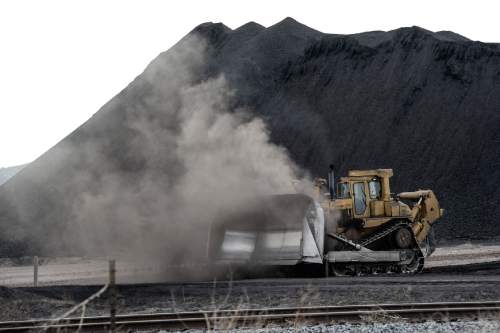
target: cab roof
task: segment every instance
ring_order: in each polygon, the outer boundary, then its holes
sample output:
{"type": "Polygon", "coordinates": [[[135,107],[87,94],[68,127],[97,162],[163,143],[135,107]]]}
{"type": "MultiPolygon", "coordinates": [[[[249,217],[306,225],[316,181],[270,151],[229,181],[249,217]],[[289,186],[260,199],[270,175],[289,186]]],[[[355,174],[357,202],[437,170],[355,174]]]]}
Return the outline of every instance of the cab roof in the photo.
{"type": "Polygon", "coordinates": [[[348,172],[348,176],[351,177],[374,177],[389,178],[393,176],[393,170],[391,169],[375,169],[371,170],[351,170],[348,172]]]}

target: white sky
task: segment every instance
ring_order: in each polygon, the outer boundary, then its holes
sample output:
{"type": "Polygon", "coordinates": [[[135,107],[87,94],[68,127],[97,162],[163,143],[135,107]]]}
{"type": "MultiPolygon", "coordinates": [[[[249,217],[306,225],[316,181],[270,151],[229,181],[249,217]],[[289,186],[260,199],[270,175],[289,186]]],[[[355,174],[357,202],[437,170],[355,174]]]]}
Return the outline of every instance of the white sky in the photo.
{"type": "Polygon", "coordinates": [[[255,21],[268,27],[288,16],[318,30],[331,33],[353,33],[371,30],[389,30],[404,26],[417,25],[433,31],[451,30],[474,40],[500,43],[500,4],[499,0],[483,1],[398,0],[291,1],[254,0],[170,1],[99,1],[81,0],[42,1],[0,0],[0,167],[14,165],[32,161],[80,125],[139,74],[154,57],[171,46],[197,25],[206,21],[222,22],[233,29],[249,21],[255,21]]]}

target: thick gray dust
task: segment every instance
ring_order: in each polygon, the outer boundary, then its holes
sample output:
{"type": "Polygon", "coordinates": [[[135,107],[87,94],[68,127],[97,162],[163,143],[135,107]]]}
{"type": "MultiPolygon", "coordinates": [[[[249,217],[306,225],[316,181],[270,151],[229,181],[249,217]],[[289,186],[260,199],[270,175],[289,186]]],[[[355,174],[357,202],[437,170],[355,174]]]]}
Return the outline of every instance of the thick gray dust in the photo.
{"type": "Polygon", "coordinates": [[[202,260],[206,255],[207,231],[214,218],[229,208],[242,207],[253,197],[279,193],[295,193],[298,188],[309,188],[308,180],[290,159],[285,149],[270,142],[268,131],[263,121],[253,117],[243,108],[231,108],[234,92],[223,75],[203,81],[196,81],[197,74],[203,69],[206,45],[203,40],[191,35],[183,40],[167,55],[160,57],[145,70],[146,81],[151,79],[151,89],[159,89],[153,95],[161,98],[146,100],[147,105],[126,105],[133,111],[127,112],[126,126],[136,133],[127,153],[138,157],[145,162],[140,173],[115,172],[112,162],[91,139],[85,145],[85,158],[101,165],[104,172],[94,181],[88,182],[93,177],[83,171],[78,174],[88,190],[80,192],[72,208],[72,219],[68,221],[72,232],[66,233],[72,246],[82,249],[87,256],[122,256],[128,259],[151,260],[159,264],[177,264],[202,260]],[[161,114],[152,115],[150,110],[161,110],[161,114]]]}

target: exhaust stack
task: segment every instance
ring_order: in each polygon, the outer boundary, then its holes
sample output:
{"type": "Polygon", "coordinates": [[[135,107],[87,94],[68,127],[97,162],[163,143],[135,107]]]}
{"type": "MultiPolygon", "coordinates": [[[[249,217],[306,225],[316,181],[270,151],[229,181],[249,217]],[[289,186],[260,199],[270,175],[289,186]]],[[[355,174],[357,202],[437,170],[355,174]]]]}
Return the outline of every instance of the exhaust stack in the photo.
{"type": "Polygon", "coordinates": [[[330,168],[328,175],[328,188],[330,196],[330,200],[331,198],[333,200],[335,197],[335,186],[334,169],[334,165],[332,164],[331,163],[330,168]]]}

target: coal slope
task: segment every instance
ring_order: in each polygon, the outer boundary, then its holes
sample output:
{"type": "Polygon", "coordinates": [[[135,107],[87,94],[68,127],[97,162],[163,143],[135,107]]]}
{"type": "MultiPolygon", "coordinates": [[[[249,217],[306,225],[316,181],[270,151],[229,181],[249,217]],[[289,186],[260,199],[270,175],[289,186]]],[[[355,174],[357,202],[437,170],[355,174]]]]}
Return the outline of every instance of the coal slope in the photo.
{"type": "MultiPolygon", "coordinates": [[[[291,157],[301,166],[316,176],[324,175],[329,164],[333,163],[342,175],[350,169],[375,168],[394,168],[393,192],[430,188],[435,190],[447,214],[436,227],[439,238],[486,238],[500,235],[500,193],[497,186],[500,182],[500,45],[476,42],[451,32],[431,32],[418,27],[403,28],[387,32],[378,31],[349,35],[324,34],[288,18],[268,28],[252,22],[233,30],[220,23],[203,23],[190,32],[206,39],[209,46],[209,55],[203,69],[196,74],[199,80],[223,73],[236,91],[236,104],[247,107],[267,122],[273,141],[287,148],[291,157]]],[[[146,162],[131,153],[135,130],[124,126],[124,120],[142,111],[154,119],[162,111],[147,101],[162,96],[165,77],[160,66],[154,76],[147,72],[179,46],[175,46],[157,57],[143,73],[83,125],[5,184],[0,191],[0,234],[5,238],[0,247],[0,255],[26,253],[40,246],[34,239],[40,234],[69,232],[64,227],[72,217],[71,209],[80,191],[91,190],[91,181],[99,181],[104,169],[114,171],[131,179],[141,174],[146,162]],[[109,162],[104,166],[86,156],[89,141],[109,162]]],[[[167,183],[176,173],[159,173],[167,183]]],[[[64,235],[60,243],[51,250],[64,248],[64,235]]]]}

